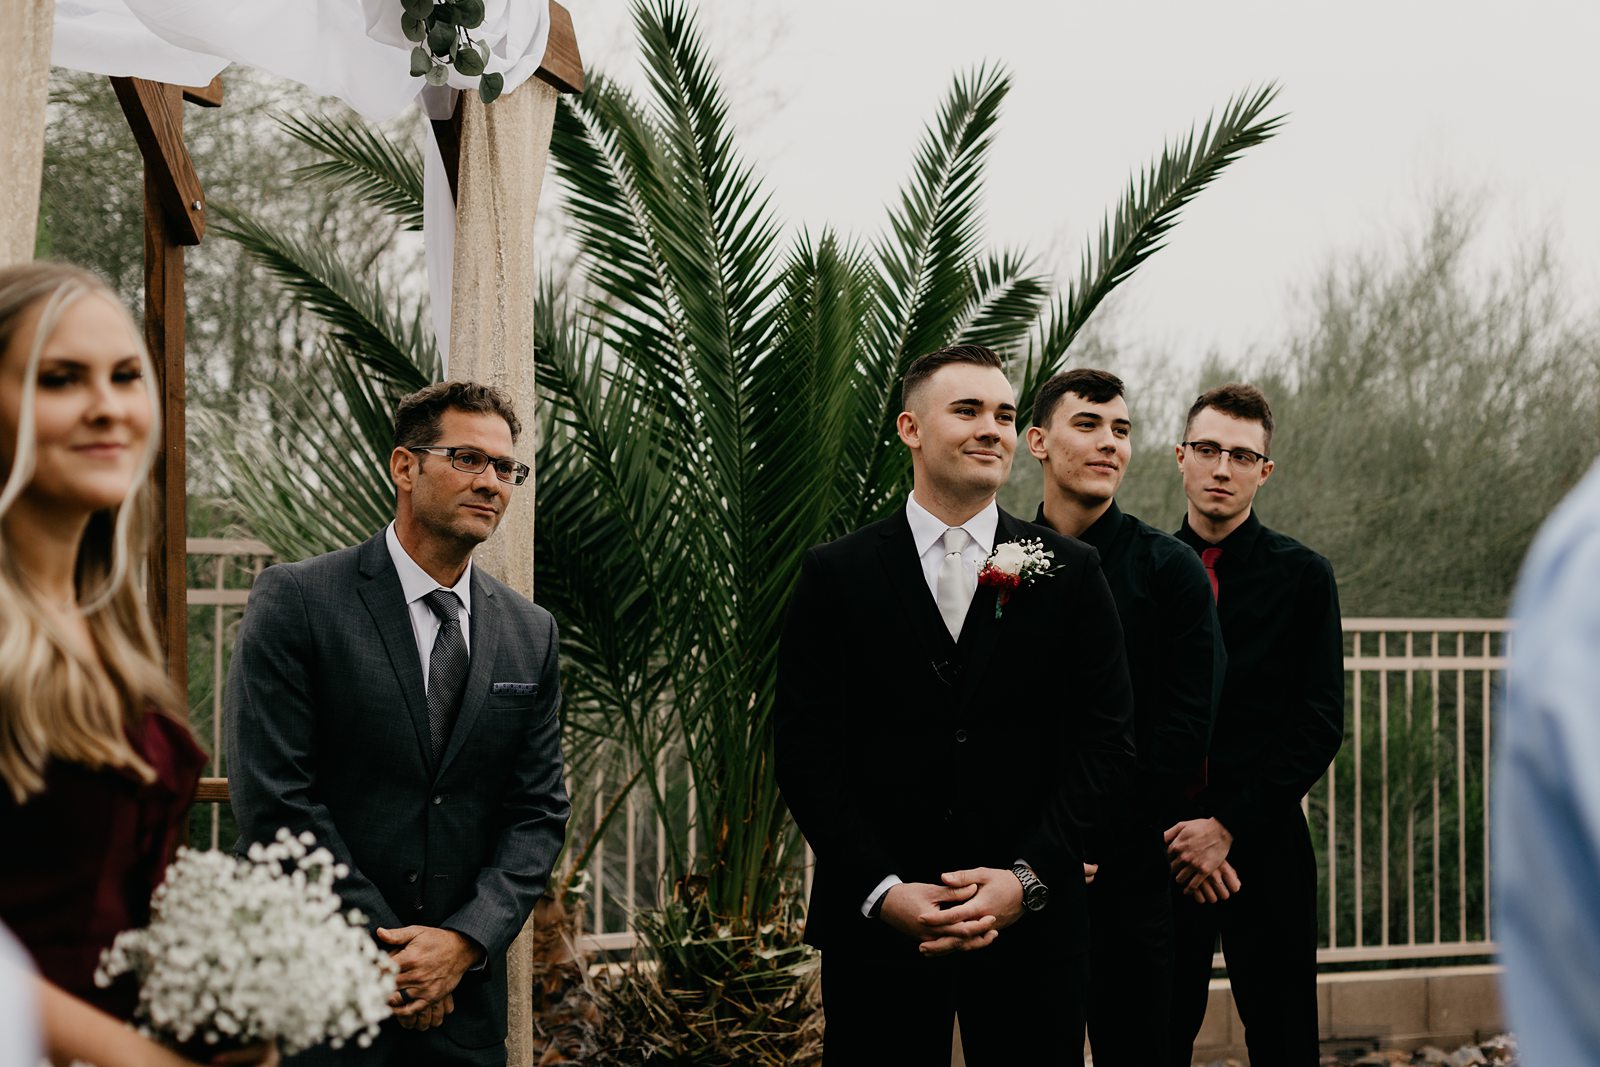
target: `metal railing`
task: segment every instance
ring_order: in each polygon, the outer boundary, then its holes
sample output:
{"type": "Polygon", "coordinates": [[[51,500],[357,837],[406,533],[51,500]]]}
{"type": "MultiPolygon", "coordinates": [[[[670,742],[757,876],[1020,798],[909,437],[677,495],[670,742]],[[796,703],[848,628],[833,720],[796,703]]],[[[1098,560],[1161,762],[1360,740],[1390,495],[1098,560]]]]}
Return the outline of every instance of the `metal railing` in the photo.
{"type": "MultiPolygon", "coordinates": [[[[1495,952],[1491,926],[1489,808],[1492,731],[1510,644],[1509,624],[1501,619],[1354,618],[1345,620],[1346,737],[1334,765],[1303,801],[1318,858],[1320,934],[1319,962],[1336,963],[1485,957],[1495,952]]],[[[568,782],[576,802],[570,835],[579,842],[608,820],[587,861],[591,876],[582,898],[584,948],[623,951],[634,944],[631,916],[657,904],[666,874],[668,834],[681,834],[691,861],[697,851],[693,775],[669,782],[669,757],[662,756],[653,772],[662,795],[673,785],[682,797],[680,816],[667,822],[655,815],[647,782],[639,781],[612,814],[603,771],[585,783],[568,782]]],[[[195,839],[226,846],[233,837],[221,753],[221,681],[250,582],[272,555],[264,544],[244,540],[190,539],[190,708],[196,733],[215,753],[190,832],[195,839]]],[[[810,852],[798,877],[809,891],[810,852]]]]}
{"type": "Polygon", "coordinates": [[[1329,962],[1487,956],[1495,952],[1491,916],[1490,773],[1495,706],[1502,693],[1511,637],[1506,619],[1345,619],[1346,736],[1335,764],[1304,802],[1319,857],[1323,935],[1318,959],[1329,962]]]}
{"type": "Polygon", "coordinates": [[[186,548],[188,560],[189,710],[191,728],[211,755],[190,821],[190,841],[215,848],[233,846],[234,823],[225,803],[226,786],[222,729],[222,693],[228,655],[255,576],[273,556],[271,549],[256,540],[220,538],[187,538],[186,548]]]}

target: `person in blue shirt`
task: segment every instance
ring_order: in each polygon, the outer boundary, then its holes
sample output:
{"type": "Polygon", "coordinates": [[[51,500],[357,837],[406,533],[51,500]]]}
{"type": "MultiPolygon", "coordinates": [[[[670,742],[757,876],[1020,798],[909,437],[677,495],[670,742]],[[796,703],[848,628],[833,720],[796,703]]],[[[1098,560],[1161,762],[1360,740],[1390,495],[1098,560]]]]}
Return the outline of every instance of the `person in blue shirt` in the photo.
{"type": "Polygon", "coordinates": [[[1494,788],[1494,882],[1497,936],[1506,970],[1502,982],[1507,1014],[1528,1067],[1600,1065],[1600,820],[1600,641],[1600,467],[1598,463],[1545,523],[1526,560],[1513,602],[1514,633],[1505,712],[1500,727],[1494,788]]]}

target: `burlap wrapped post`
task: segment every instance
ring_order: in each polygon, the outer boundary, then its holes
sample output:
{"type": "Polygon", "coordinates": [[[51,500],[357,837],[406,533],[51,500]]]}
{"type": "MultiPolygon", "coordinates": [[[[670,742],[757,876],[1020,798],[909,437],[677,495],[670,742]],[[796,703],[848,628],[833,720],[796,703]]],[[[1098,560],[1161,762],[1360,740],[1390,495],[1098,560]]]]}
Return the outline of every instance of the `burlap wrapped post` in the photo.
{"type": "MultiPolygon", "coordinates": [[[[486,107],[472,94],[463,94],[454,258],[449,377],[489,382],[508,391],[524,424],[516,455],[533,466],[535,395],[533,303],[535,289],[534,224],[544,176],[557,99],[556,89],[535,78],[486,107]]],[[[498,532],[475,553],[475,562],[523,594],[532,597],[536,472],[515,492],[498,532]]],[[[508,954],[508,1065],[531,1067],[530,932],[525,929],[508,954]]]]}
{"type": "Polygon", "coordinates": [[[0,82],[0,211],[0,266],[29,261],[34,257],[37,228],[55,0],[0,0],[0,25],[7,27],[12,46],[9,68],[0,82]]]}

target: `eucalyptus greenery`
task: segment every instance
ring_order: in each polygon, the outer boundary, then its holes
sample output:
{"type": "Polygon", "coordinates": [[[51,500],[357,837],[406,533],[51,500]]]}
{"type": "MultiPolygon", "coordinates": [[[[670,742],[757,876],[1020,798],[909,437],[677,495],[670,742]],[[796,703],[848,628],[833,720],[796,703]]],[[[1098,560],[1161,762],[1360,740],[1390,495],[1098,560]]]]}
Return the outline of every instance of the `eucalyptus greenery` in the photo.
{"type": "MultiPolygon", "coordinates": [[[[955,78],[878,239],[859,245],[827,228],[786,237],[761,180],[738,153],[717,75],[681,0],[636,0],[634,14],[650,90],[642,97],[591,71],[584,94],[561,98],[550,151],[587,289],[581,295],[542,289],[536,296],[536,363],[541,392],[537,442],[518,451],[538,458],[537,597],[561,623],[567,750],[579,812],[601,812],[577,828],[568,869],[588,864],[607,825],[632,792],[664,826],[662,904],[636,924],[654,958],[653,989],[606,999],[633,1027],[648,1027],[667,1003],[685,1033],[648,1053],[657,1062],[785,1062],[814,1048],[814,960],[797,941],[800,841],[773,780],[771,714],[781,620],[805,549],[900,507],[910,483],[910,464],[894,433],[900,375],[915,356],[959,340],[990,345],[1008,358],[1025,408],[1039,382],[1065,364],[1071,342],[1108,293],[1160,247],[1183,206],[1242,152],[1273,135],[1272,87],[1246,92],[1142,171],[1084,254],[1080,276],[1059,296],[1023,252],[987,249],[980,211],[987,154],[1010,78],[991,67],[955,78]]],[[[222,468],[253,533],[288,555],[301,556],[365,538],[389,519],[387,404],[438,372],[420,311],[341,269],[337,254],[229,214],[225,230],[329,327],[322,349],[328,376],[300,386],[322,416],[282,428],[276,438],[235,438],[226,424],[201,423],[202,447],[222,468]]],[[[300,123],[297,130],[331,160],[313,175],[411,219],[415,149],[338,123],[300,123]]]]}
{"type": "Polygon", "coordinates": [[[453,66],[461,75],[471,77],[480,76],[479,97],[486,105],[496,99],[503,90],[503,76],[497,72],[485,73],[490,53],[488,45],[482,41],[474,41],[469,31],[480,26],[485,18],[485,0],[402,0],[401,27],[406,38],[416,44],[411,53],[410,71],[412,76],[425,78],[430,85],[441,86],[447,82],[449,68],[453,66]]]}

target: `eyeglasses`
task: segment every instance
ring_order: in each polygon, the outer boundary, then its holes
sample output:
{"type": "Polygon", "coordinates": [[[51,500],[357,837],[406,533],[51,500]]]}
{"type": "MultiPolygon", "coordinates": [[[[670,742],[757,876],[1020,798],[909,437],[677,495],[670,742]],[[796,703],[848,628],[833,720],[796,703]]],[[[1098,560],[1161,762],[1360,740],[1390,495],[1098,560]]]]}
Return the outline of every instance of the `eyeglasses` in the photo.
{"type": "Polygon", "coordinates": [[[509,457],[493,457],[478,449],[462,446],[406,446],[407,450],[417,453],[428,453],[448,456],[454,469],[473,474],[481,473],[492,464],[499,480],[514,485],[522,485],[530,472],[530,467],[509,457]]]}
{"type": "Polygon", "coordinates": [[[1204,463],[1214,463],[1222,454],[1227,454],[1231,467],[1242,472],[1251,470],[1270,457],[1248,449],[1227,449],[1211,441],[1190,441],[1181,443],[1182,446],[1192,451],[1195,456],[1204,463]]]}

